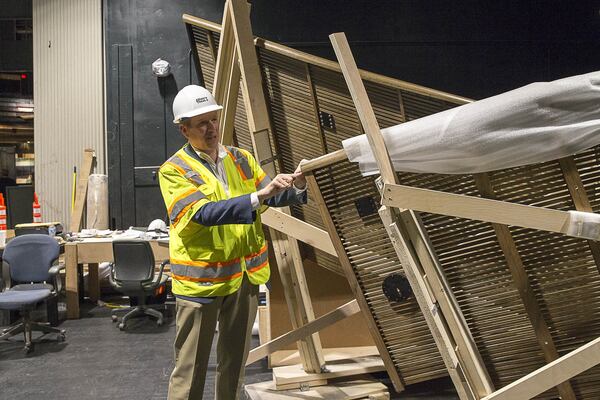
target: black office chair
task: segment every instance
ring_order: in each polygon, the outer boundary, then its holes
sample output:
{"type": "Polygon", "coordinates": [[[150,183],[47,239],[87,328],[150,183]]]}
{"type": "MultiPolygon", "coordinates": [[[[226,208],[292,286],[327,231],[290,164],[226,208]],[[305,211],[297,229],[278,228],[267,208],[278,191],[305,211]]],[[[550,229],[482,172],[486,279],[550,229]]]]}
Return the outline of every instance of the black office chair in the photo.
{"type": "MultiPolygon", "coordinates": [[[[127,309],[128,313],[122,317],[118,325],[120,330],[124,330],[128,320],[136,316],[149,315],[157,318],[157,326],[163,325],[163,316],[161,312],[149,307],[146,303],[146,298],[155,294],[156,290],[167,281],[167,276],[162,274],[167,261],[162,262],[158,274],[154,274],[155,260],[149,241],[131,239],[133,240],[113,240],[113,251],[114,261],[111,265],[109,280],[112,286],[118,291],[124,294],[137,299],[137,306],[127,309]]],[[[117,323],[118,317],[115,310],[112,314],[112,321],[117,323]]]]}
{"type": "Polygon", "coordinates": [[[45,324],[33,322],[29,314],[42,301],[56,299],[61,289],[61,283],[59,272],[65,265],[58,265],[59,246],[56,240],[46,235],[31,234],[14,238],[8,242],[3,252],[2,281],[0,285],[0,309],[9,310],[17,310],[21,312],[22,319],[2,332],[0,339],[7,339],[23,331],[25,343],[24,349],[26,353],[33,351],[32,331],[40,331],[44,333],[58,333],[57,339],[62,342],[65,338],[65,330],[54,328],[45,324]]]}

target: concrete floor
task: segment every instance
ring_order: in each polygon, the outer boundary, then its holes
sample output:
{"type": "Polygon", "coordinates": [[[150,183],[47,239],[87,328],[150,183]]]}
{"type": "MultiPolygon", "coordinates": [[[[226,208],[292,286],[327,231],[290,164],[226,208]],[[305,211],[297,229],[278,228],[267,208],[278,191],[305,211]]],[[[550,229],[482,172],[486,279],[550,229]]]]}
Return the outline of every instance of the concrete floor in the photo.
{"type": "MultiPolygon", "coordinates": [[[[152,320],[144,318],[134,321],[126,332],[119,331],[111,321],[109,308],[84,304],[82,308],[84,317],[78,320],[67,320],[62,322],[60,327],[67,330],[66,342],[56,343],[53,335],[49,335],[36,345],[34,351],[28,355],[23,355],[21,337],[0,343],[0,399],[23,400],[42,400],[61,399],[70,400],[93,399],[162,400],[167,398],[168,379],[173,366],[172,346],[175,330],[172,306],[167,311],[168,317],[162,327],[158,327],[152,320]]],[[[448,378],[410,386],[404,393],[391,395],[395,399],[433,399],[446,400],[458,398],[448,378]]],[[[271,380],[272,376],[264,360],[248,367],[246,371],[246,383],[256,383],[271,380]]],[[[216,356],[214,347],[210,359],[204,399],[212,399],[214,395],[214,375],[216,356]]],[[[392,388],[386,373],[381,372],[375,377],[392,388]]]]}

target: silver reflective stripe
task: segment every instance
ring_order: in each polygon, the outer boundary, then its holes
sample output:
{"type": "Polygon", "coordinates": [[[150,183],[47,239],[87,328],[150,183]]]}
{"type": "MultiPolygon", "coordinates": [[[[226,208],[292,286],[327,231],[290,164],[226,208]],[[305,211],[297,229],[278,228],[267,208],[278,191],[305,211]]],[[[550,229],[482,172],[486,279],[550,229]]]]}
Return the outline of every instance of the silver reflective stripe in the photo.
{"type": "Polygon", "coordinates": [[[233,154],[236,159],[235,162],[239,165],[247,179],[252,179],[253,177],[253,173],[252,169],[251,169],[247,158],[239,149],[231,147],[227,147],[229,151],[233,154]]]}
{"type": "Polygon", "coordinates": [[[196,171],[192,170],[190,166],[179,156],[175,155],[176,156],[171,157],[168,161],[178,166],[183,169],[185,173],[184,176],[186,179],[190,180],[198,185],[203,185],[205,182],[196,171]]]}
{"type": "Polygon", "coordinates": [[[256,187],[257,191],[262,189],[266,187],[271,181],[270,177],[267,175],[265,175],[265,176],[261,182],[256,187]]]}
{"type": "Polygon", "coordinates": [[[245,259],[247,268],[249,270],[253,268],[257,267],[266,262],[268,258],[268,252],[266,249],[264,252],[256,256],[249,258],[248,257],[245,259]]]}
{"type": "Polygon", "coordinates": [[[169,216],[171,223],[173,223],[184,208],[193,203],[201,199],[207,197],[203,193],[199,191],[194,191],[196,192],[191,193],[183,198],[179,199],[172,208],[171,212],[169,216]]]}
{"type": "Polygon", "coordinates": [[[227,278],[241,272],[241,265],[238,261],[234,263],[226,266],[193,266],[177,264],[171,264],[171,270],[174,275],[198,279],[204,279],[227,278]]]}

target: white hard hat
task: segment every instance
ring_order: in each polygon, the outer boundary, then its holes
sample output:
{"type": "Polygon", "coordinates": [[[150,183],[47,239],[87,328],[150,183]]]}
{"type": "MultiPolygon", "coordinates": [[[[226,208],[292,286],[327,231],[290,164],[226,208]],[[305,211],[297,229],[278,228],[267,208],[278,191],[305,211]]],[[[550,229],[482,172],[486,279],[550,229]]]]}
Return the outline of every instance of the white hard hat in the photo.
{"type": "Polygon", "coordinates": [[[189,118],[214,111],[221,110],[222,106],[218,105],[210,91],[198,85],[188,85],[179,91],[173,102],[174,123],[179,124],[183,118],[189,118]]]}
{"type": "Polygon", "coordinates": [[[166,224],[163,220],[159,219],[154,219],[149,225],[147,229],[150,233],[150,231],[167,233],[168,231],[166,224]]]}

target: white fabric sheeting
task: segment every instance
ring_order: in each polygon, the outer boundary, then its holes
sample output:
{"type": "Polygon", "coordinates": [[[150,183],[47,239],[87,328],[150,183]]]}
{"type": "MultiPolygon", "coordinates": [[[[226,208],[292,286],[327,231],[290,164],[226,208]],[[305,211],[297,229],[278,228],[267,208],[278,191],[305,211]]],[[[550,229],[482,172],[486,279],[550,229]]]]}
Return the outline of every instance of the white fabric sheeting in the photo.
{"type": "MultiPolygon", "coordinates": [[[[549,82],[535,83],[501,94],[382,130],[390,156],[397,171],[455,174],[483,172],[511,167],[538,163],[561,158],[600,144],[600,71],[549,82]]],[[[364,176],[379,173],[366,136],[361,135],[344,141],[343,145],[350,161],[357,162],[364,176]]]]}

